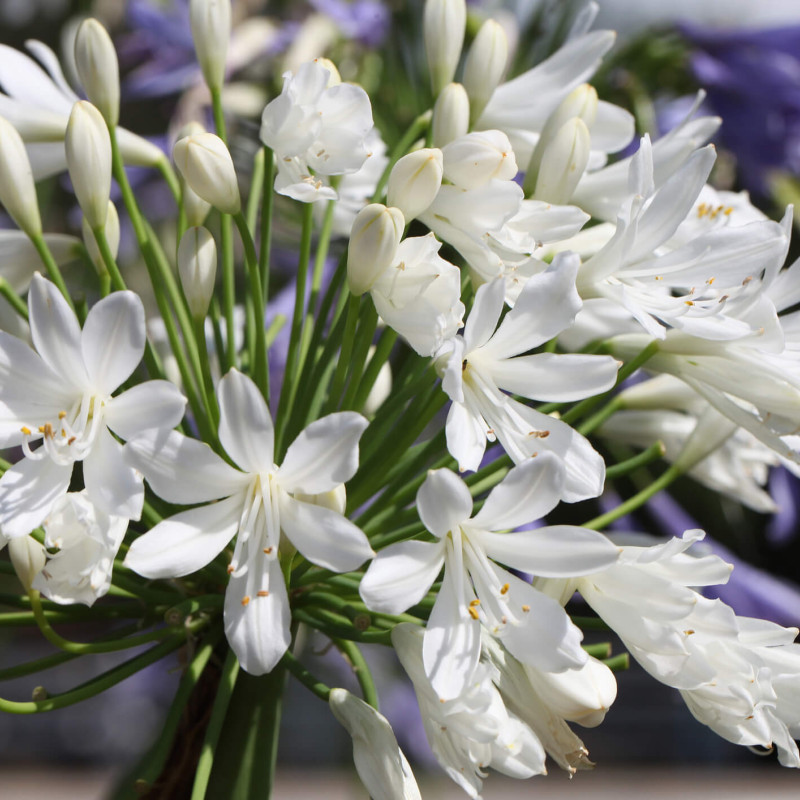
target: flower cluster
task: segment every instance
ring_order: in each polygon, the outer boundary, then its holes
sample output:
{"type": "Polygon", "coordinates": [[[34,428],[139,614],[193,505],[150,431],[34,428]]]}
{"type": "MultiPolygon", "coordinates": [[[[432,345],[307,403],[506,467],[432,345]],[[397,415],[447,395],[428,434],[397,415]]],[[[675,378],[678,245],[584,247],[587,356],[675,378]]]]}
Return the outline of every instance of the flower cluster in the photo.
{"type": "MultiPolygon", "coordinates": [[[[586,746],[569,725],[598,726],[617,695],[613,670],[628,662],[582,640],[586,618],[572,618],[576,592],[650,675],[680,692],[694,716],[730,742],[776,750],[783,765],[800,767],[797,629],[745,617],[696,589],[727,582],[730,565],[693,547],[705,535],[696,529],[662,543],[634,545],[603,531],[684,474],[762,512],[776,507],[764,486],[771,464],[798,470],[800,267],[783,268],[789,246],[791,211],[775,223],[740,196],[707,185],[716,152],[704,143],[719,123],[691,116],[659,141],[642,138],[633,157],[614,157],[633,139],[633,119],[586,84],[614,41],[611,31],[591,31],[592,6],[576,19],[563,46],[528,72],[506,80],[512,49],[502,26],[488,19],[465,48],[465,0],[426,0],[422,29],[433,101],[403,134],[374,125],[371,97],[324,56],[283,68],[281,86],[264,108],[249,182],[232,158],[227,134],[222,103],[231,21],[229,0],[191,0],[191,31],[214,114],[214,134],[196,123],[179,131],[169,160],[157,147],[119,128],[120,74],[112,41],[97,20],[84,21],[76,33],[75,60],[86,101],[67,86],[54,55],[39,43],[31,47],[47,71],[8,47],[0,55],[0,201],[21,231],[0,234],[8,254],[0,269],[5,324],[0,332],[0,446],[9,452],[0,477],[0,536],[27,594],[19,599],[48,640],[71,655],[153,644],[118,673],[123,676],[182,647],[187,654],[186,687],[196,686],[211,659],[223,664],[192,797],[212,796],[226,759],[203,761],[219,747],[246,753],[245,732],[219,737],[229,707],[275,718],[286,671],[318,695],[352,736],[355,765],[373,798],[419,798],[413,773],[383,715],[359,643],[393,646],[416,691],[432,751],[451,778],[476,799],[488,766],[518,779],[544,774],[548,757],[569,773],[592,766],[586,746]],[[44,235],[34,180],[67,169],[83,217],[82,238],[44,235]],[[179,208],[174,246],[156,236],[127,177],[130,163],[156,168],[179,208]],[[324,634],[351,664],[364,699],[316,680],[304,663],[301,628],[324,634]],[[147,632],[115,630],[96,642],[69,642],[51,627],[78,603],[138,622],[147,632]],[[612,480],[645,472],[664,455],[667,465],[620,505],[591,520],[593,504],[612,480]],[[129,221],[142,262],[126,264],[119,256],[120,217],[129,221]],[[147,303],[127,286],[145,283],[148,277],[147,303]],[[288,282],[277,264],[297,262],[288,282]],[[112,175],[122,203],[111,202],[112,175]]],[[[28,713],[69,705],[116,682],[116,671],[70,692],[24,703],[0,699],[0,710],[28,713]]],[[[152,784],[160,767],[147,764],[140,779],[152,784]]]]}

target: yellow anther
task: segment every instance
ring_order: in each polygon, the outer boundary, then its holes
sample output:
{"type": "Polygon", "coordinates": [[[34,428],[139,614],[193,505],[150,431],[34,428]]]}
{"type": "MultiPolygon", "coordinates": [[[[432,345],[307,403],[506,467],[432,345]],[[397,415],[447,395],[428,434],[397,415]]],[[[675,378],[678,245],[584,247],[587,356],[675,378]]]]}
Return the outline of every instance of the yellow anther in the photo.
{"type": "Polygon", "coordinates": [[[480,600],[476,598],[471,601],[469,605],[472,607],[476,607],[480,605],[480,600]]]}
{"type": "Polygon", "coordinates": [[[522,605],[522,610],[524,613],[528,613],[530,610],[530,606],[528,605],[522,605]]]}
{"type": "Polygon", "coordinates": [[[44,434],[45,432],[45,427],[43,426],[39,426],[38,428],[38,432],[44,434]]]}
{"type": "Polygon", "coordinates": [[[694,634],[695,632],[696,631],[692,629],[688,629],[684,631],[684,634],[688,636],[694,634]]]}
{"type": "Polygon", "coordinates": [[[500,591],[501,595],[503,595],[507,594],[510,588],[509,584],[505,583],[502,587],[500,591]]]}
{"type": "Polygon", "coordinates": [[[68,439],[67,444],[70,445],[75,442],[76,438],[77,437],[73,436],[68,439]]]}
{"type": "Polygon", "coordinates": [[[470,606],[468,609],[469,614],[474,620],[478,620],[479,616],[477,611],[474,607],[470,606]]]}
{"type": "Polygon", "coordinates": [[[263,553],[268,555],[272,553],[273,549],[272,545],[268,547],[263,549],[263,553]]]}
{"type": "Polygon", "coordinates": [[[247,606],[250,602],[251,599],[250,596],[246,596],[242,598],[241,603],[242,606],[247,606]]]}
{"type": "Polygon", "coordinates": [[[707,285],[711,285],[715,282],[716,278],[715,277],[711,277],[706,281],[707,285]]]}
{"type": "Polygon", "coordinates": [[[687,306],[694,306],[695,304],[694,302],[690,300],[685,300],[687,301],[684,301],[687,306]]]}
{"type": "Polygon", "coordinates": [[[725,209],[724,213],[727,217],[728,216],[733,212],[734,208],[730,206],[725,209]]]}
{"type": "Polygon", "coordinates": [[[67,415],[66,411],[62,411],[64,410],[58,412],[58,418],[61,420],[63,420],[67,415]]]}
{"type": "Polygon", "coordinates": [[[227,566],[227,572],[229,575],[232,574],[235,570],[235,568],[232,563],[227,566]]]}
{"type": "Polygon", "coordinates": [[[33,433],[32,432],[27,426],[22,426],[21,431],[25,436],[29,436],[33,433]]]}
{"type": "Polygon", "coordinates": [[[258,598],[259,597],[268,597],[270,592],[266,590],[262,590],[257,593],[258,598]]]}

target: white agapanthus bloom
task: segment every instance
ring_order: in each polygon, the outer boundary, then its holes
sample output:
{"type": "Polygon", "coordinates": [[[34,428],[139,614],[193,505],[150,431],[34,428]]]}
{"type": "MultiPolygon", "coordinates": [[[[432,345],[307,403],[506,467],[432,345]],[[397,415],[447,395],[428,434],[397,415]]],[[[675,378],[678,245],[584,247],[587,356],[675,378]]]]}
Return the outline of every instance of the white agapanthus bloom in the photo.
{"type": "Polygon", "coordinates": [[[477,470],[488,441],[498,440],[516,464],[537,453],[552,452],[563,462],[566,471],[565,500],[571,502],[596,496],[602,491],[605,472],[604,462],[584,437],[564,423],[516,401],[504,391],[540,401],[573,401],[608,390],[615,382],[619,362],[605,356],[545,353],[522,355],[553,338],[570,325],[581,304],[573,285],[578,267],[578,257],[561,253],[546,271],[529,279],[512,309],[497,327],[504,306],[505,282],[502,278],[479,288],[463,333],[442,348],[437,361],[443,388],[452,401],[446,424],[448,450],[458,461],[460,470],[477,470]]]}
{"type": "Polygon", "coordinates": [[[90,606],[108,592],[111,580],[113,564],[128,526],[128,519],[103,512],[92,503],[85,492],[69,493],[60,497],[43,523],[46,547],[58,551],[48,555],[47,563],[33,581],[33,587],[54,602],[65,604],[80,603],[90,606]]]}
{"type": "Polygon", "coordinates": [[[331,176],[358,172],[370,154],[366,141],[373,126],[370,100],[363,89],[355,85],[338,82],[339,78],[319,62],[313,61],[301,65],[296,74],[285,72],[283,91],[264,108],[260,138],[275,154],[278,171],[275,182],[275,191],[303,202],[312,202],[337,198],[337,193],[325,179],[331,176]]]}
{"type": "Polygon", "coordinates": [[[447,700],[441,699],[426,674],[423,664],[423,630],[413,624],[403,623],[392,629],[392,642],[403,667],[413,683],[427,739],[435,756],[450,778],[464,790],[469,797],[479,800],[486,768],[491,768],[516,779],[526,779],[534,775],[546,773],[544,748],[530,727],[507,709],[499,692],[492,682],[492,670],[485,664],[479,665],[472,680],[457,697],[447,700]]]}
{"type": "Polygon", "coordinates": [[[448,340],[453,338],[463,323],[464,306],[460,299],[461,285],[461,274],[459,269],[439,256],[441,244],[431,232],[428,236],[405,238],[398,247],[392,263],[378,278],[370,290],[377,311],[384,322],[396,331],[422,356],[432,356],[448,340]]]}
{"type": "Polygon", "coordinates": [[[354,412],[333,413],[312,423],[291,444],[281,466],[275,465],[273,423],[266,403],[251,378],[233,369],[217,384],[220,413],[219,439],[237,468],[231,466],[206,444],[174,432],[168,434],[153,432],[138,437],[127,444],[128,460],[142,472],[157,495],[174,504],[204,504],[164,520],[132,544],[124,563],[146,578],[178,577],[197,571],[217,557],[235,536],[237,540],[228,570],[231,577],[226,591],[224,613],[226,635],[243,668],[253,675],[271,671],[290,644],[290,608],[279,556],[282,535],[313,564],[342,573],[358,568],[373,553],[363,532],[336,510],[314,502],[314,496],[330,492],[352,477],[358,467],[358,441],[368,421],[354,412]]]}
{"type": "Polygon", "coordinates": [[[541,518],[554,508],[563,492],[563,471],[554,456],[545,453],[512,469],[503,481],[491,492],[481,510],[472,518],[472,499],[466,484],[451,470],[430,471],[417,496],[417,508],[424,525],[438,540],[433,543],[414,541],[393,544],[378,553],[361,581],[360,592],[369,609],[398,614],[422,599],[444,566],[444,578],[428,622],[423,651],[425,670],[435,691],[446,700],[463,693],[474,677],[481,651],[481,627],[488,629],[519,660],[552,672],[583,666],[588,658],[580,643],[583,635],[559,606],[494,561],[540,576],[561,576],[585,574],[615,562],[619,551],[604,535],[576,526],[553,526],[525,532],[501,533],[541,518]]]}
{"type": "Polygon", "coordinates": [[[89,499],[102,511],[138,520],[145,495],[141,476],[123,460],[122,447],[112,433],[125,440],[146,429],[172,429],[181,419],[186,401],[175,386],[167,381],[146,381],[116,396],[111,395],[134,372],[145,350],[145,318],[141,300],[133,292],[115,292],[92,307],[81,330],[77,318],[57,288],[38,274],[33,277],[28,298],[31,335],[35,350],[14,337],[0,331],[0,447],[22,446],[25,457],[0,477],[0,524],[6,537],[23,536],[39,525],[50,512],[56,500],[68,490],[75,461],[82,462],[83,478],[89,499]]]}
{"type": "MultiPolygon", "coordinates": [[[[39,66],[32,58],[6,45],[0,45],[0,87],[5,94],[0,94],[0,115],[7,119],[19,132],[26,144],[34,175],[38,180],[66,170],[64,139],[70,114],[75,103],[81,100],[65,79],[56,54],[42,42],[31,40],[25,44],[44,67],[39,66]]],[[[117,128],[117,135],[121,154],[127,165],[152,166],[165,158],[164,153],[149,141],[122,128],[117,128]]]]}

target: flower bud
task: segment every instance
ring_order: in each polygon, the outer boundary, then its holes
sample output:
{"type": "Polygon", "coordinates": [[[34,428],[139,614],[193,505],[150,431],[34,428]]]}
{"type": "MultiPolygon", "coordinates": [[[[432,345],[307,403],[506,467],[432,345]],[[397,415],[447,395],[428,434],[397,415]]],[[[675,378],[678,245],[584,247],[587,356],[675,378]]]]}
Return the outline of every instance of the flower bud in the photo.
{"type": "MultiPolygon", "coordinates": [[[[179,178],[182,191],[182,198],[187,227],[197,227],[203,225],[212,205],[202,199],[186,182],[179,173],[179,178]]],[[[182,127],[177,136],[177,140],[194,134],[206,132],[204,127],[198,122],[191,122],[182,127]]]]}
{"type": "MultiPolygon", "coordinates": [[[[370,418],[374,416],[383,403],[387,400],[391,393],[392,387],[392,375],[390,363],[386,361],[381,366],[375,381],[365,401],[361,411],[366,417],[370,418]]],[[[373,357],[376,350],[375,346],[370,346],[367,359],[367,366],[373,357]]],[[[344,513],[343,509],[340,513],[344,513]]]]}
{"type": "Polygon", "coordinates": [[[173,149],[173,158],[177,167],[189,186],[204,200],[224,213],[235,214],[241,210],[241,204],[235,169],[229,152],[224,142],[217,136],[211,133],[198,133],[178,140],[173,149]]]}
{"type": "Polygon", "coordinates": [[[449,181],[464,189],[473,189],[484,185],[493,179],[512,180],[518,171],[513,150],[507,136],[499,130],[490,130],[470,133],[455,140],[444,146],[443,151],[444,175],[449,181]]]}
{"type": "Polygon", "coordinates": [[[294,498],[299,501],[310,503],[317,506],[331,510],[339,514],[344,514],[346,506],[346,489],[344,483],[338,485],[329,491],[316,494],[307,494],[300,492],[293,493],[294,498]]]}
{"type": "Polygon", "coordinates": [[[424,11],[423,28],[425,46],[434,97],[438,96],[444,87],[453,80],[460,56],[466,27],[466,0],[426,0],[424,11]]]}
{"type": "Polygon", "coordinates": [[[197,56],[205,81],[211,90],[219,91],[224,83],[226,61],[231,29],[231,0],[190,0],[190,26],[197,56]]]}
{"type": "Polygon", "coordinates": [[[457,138],[466,134],[469,130],[470,108],[467,92],[461,84],[451,83],[442,90],[437,99],[433,109],[432,128],[432,135],[433,145],[440,148],[457,138]]]}
{"type": "Polygon", "coordinates": [[[541,200],[554,204],[564,204],[568,202],[585,170],[589,159],[591,139],[587,125],[578,117],[574,117],[561,127],[552,141],[545,149],[536,180],[536,186],[533,196],[535,200],[541,200]]]}
{"type": "Polygon", "coordinates": [[[24,143],[16,129],[4,118],[0,116],[0,202],[18,226],[22,230],[32,239],[41,235],[42,229],[34,180],[30,163],[24,143]]]}
{"type": "Polygon", "coordinates": [[[327,58],[319,57],[312,60],[317,64],[327,70],[330,74],[326,88],[330,88],[337,85],[341,84],[342,80],[339,71],[334,62],[327,58]]]}
{"type": "MultiPolygon", "coordinates": [[[[120,236],[120,227],[118,213],[114,203],[108,200],[108,211],[104,228],[105,235],[112,257],[116,259],[119,250],[120,236]]],[[[82,232],[84,243],[89,255],[99,274],[105,274],[107,269],[99,250],[95,236],[84,215],[82,222],[82,232]]]]}
{"type": "Polygon", "coordinates": [[[508,39],[502,26],[494,20],[489,19],[481,27],[467,54],[464,67],[463,83],[469,98],[470,104],[471,121],[476,121],[480,116],[496,88],[502,80],[507,65],[509,50],[508,39]]]}
{"type": "Polygon", "coordinates": [[[111,181],[112,159],[110,138],[106,124],[101,114],[95,106],[86,101],[78,101],[73,107],[66,130],[65,145],[68,170],[78,202],[91,229],[95,229],[106,224],[111,181]]]}
{"type": "Polygon", "coordinates": [[[178,269],[184,293],[193,317],[200,319],[205,317],[213,295],[215,282],[217,263],[217,251],[213,235],[204,227],[193,227],[186,230],[181,239],[177,252],[178,269]]]}
{"type": "Polygon", "coordinates": [[[34,577],[45,567],[46,557],[45,548],[31,536],[27,535],[10,539],[8,543],[9,556],[15,571],[26,592],[30,592],[34,577]]]}
{"type": "Polygon", "coordinates": [[[406,221],[410,221],[425,211],[433,201],[440,188],[443,174],[443,158],[442,151],[436,148],[427,148],[410,153],[398,160],[391,172],[388,183],[387,199],[390,206],[400,209],[406,221]]]}
{"type": "Polygon", "coordinates": [[[374,708],[344,689],[335,688],[330,691],[329,704],[332,713],[348,732],[353,739],[353,760],[359,776],[373,800],[421,800],[421,795],[408,762],[398,744],[389,722],[374,708]]]}
{"type": "Polygon", "coordinates": [[[358,296],[369,290],[383,271],[391,265],[404,230],[405,222],[402,212],[396,208],[389,208],[380,204],[369,204],[360,211],[353,223],[348,249],[347,273],[351,292],[358,296]]]}
{"type": "Polygon", "coordinates": [[[78,29],[75,40],[75,64],[78,75],[89,100],[99,110],[109,127],[117,126],[119,116],[120,94],[119,67],[116,52],[108,32],[98,20],[90,18],[83,21],[78,29]]]}

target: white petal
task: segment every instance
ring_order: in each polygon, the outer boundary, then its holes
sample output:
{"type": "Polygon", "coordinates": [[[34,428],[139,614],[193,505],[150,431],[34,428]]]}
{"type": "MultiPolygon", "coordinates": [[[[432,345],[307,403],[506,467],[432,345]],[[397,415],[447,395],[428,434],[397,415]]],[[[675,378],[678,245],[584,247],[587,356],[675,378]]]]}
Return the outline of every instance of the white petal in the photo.
{"type": "Polygon", "coordinates": [[[466,612],[467,600],[457,597],[449,568],[445,573],[441,587],[428,622],[423,641],[423,659],[425,671],[440,699],[446,700],[456,698],[467,688],[477,666],[480,654],[480,623],[466,612]]]}
{"type": "Polygon", "coordinates": [[[168,432],[152,430],[138,436],[126,444],[124,450],[126,461],[141,472],[158,496],[172,503],[191,504],[211,501],[229,496],[245,488],[251,477],[232,468],[206,444],[173,431],[168,432]]]}
{"type": "Polygon", "coordinates": [[[348,572],[357,568],[367,559],[374,555],[365,534],[347,518],[333,510],[295,499],[281,491],[279,502],[281,528],[297,550],[311,562],[321,567],[337,572],[348,572]]]}
{"type": "Polygon", "coordinates": [[[504,306],[505,286],[505,281],[499,278],[478,288],[473,306],[467,319],[463,334],[466,354],[482,346],[492,337],[504,306]]]}
{"type": "Polygon", "coordinates": [[[123,439],[130,439],[149,429],[171,429],[179,423],[184,414],[186,399],[175,385],[165,380],[152,380],[137,385],[110,400],[105,406],[104,422],[123,439]]]}
{"type": "Polygon", "coordinates": [[[217,391],[220,409],[219,437],[224,448],[238,466],[247,472],[259,472],[273,468],[274,428],[268,407],[262,395],[252,380],[237,370],[233,369],[220,380],[217,391]]]}
{"type": "Polygon", "coordinates": [[[441,570],[444,562],[443,542],[435,543],[416,541],[406,541],[390,546],[379,552],[370,565],[360,583],[359,592],[366,605],[372,610],[392,614],[399,614],[419,602],[426,594],[441,570]]]}
{"type": "Polygon", "coordinates": [[[99,394],[108,395],[130,376],[141,360],[145,347],[145,317],[142,302],[132,291],[115,292],[102,300],[91,309],[86,319],[81,339],[81,349],[88,374],[93,386],[99,394]]]}
{"type": "Polygon", "coordinates": [[[472,413],[464,403],[453,402],[447,416],[446,427],[446,436],[448,452],[456,459],[460,471],[477,470],[483,457],[486,446],[486,431],[488,427],[480,416],[472,413]]]}
{"type": "Polygon", "coordinates": [[[226,592],[224,614],[226,636],[243,669],[253,675],[260,675],[270,671],[285,653],[291,643],[289,602],[279,560],[265,560],[264,569],[258,574],[247,573],[237,578],[232,578],[226,592]]]}
{"type": "Polygon", "coordinates": [[[207,565],[219,554],[235,535],[238,527],[244,497],[240,494],[222,501],[181,512],[163,521],[132,543],[125,560],[125,565],[144,577],[151,578],[178,577],[192,573],[207,565]]]}
{"type": "Polygon", "coordinates": [[[328,491],[352,478],[358,467],[358,442],[368,423],[364,417],[354,412],[342,412],[329,415],[310,424],[290,445],[276,477],[282,489],[289,492],[302,492],[308,494],[316,494],[328,491]]]}
{"type": "Polygon", "coordinates": [[[40,460],[24,459],[5,472],[0,481],[0,527],[5,537],[12,538],[25,535],[40,525],[49,512],[54,502],[67,491],[72,473],[72,464],[61,466],[46,457],[40,460]]]}
{"type": "Polygon", "coordinates": [[[472,511],[472,498],[466,485],[455,473],[447,469],[430,470],[417,495],[417,505],[420,518],[427,529],[439,538],[445,537],[447,533],[469,519],[472,511]]]}
{"type": "Polygon", "coordinates": [[[620,549],[603,535],[589,529],[576,526],[560,525],[513,533],[499,533],[481,532],[478,537],[488,556],[515,569],[543,577],[558,578],[580,576],[600,571],[618,561],[620,549]]]}
{"type": "Polygon", "coordinates": [[[58,289],[50,282],[37,273],[32,280],[29,295],[29,319],[32,339],[36,349],[46,363],[70,386],[87,387],[88,378],[81,351],[81,331],[76,316],[58,289]]]}
{"type": "Polygon", "coordinates": [[[515,528],[542,518],[557,505],[563,493],[564,479],[564,469],[556,457],[548,453],[544,453],[536,458],[532,458],[513,468],[500,483],[492,490],[480,512],[470,522],[471,526],[482,527],[492,531],[515,528]]]}
{"type": "Polygon", "coordinates": [[[144,488],[141,476],[123,458],[122,445],[113,438],[107,428],[103,427],[93,443],[91,451],[83,461],[84,482],[91,501],[105,513],[136,520],[140,519],[144,496],[144,488]]]}

